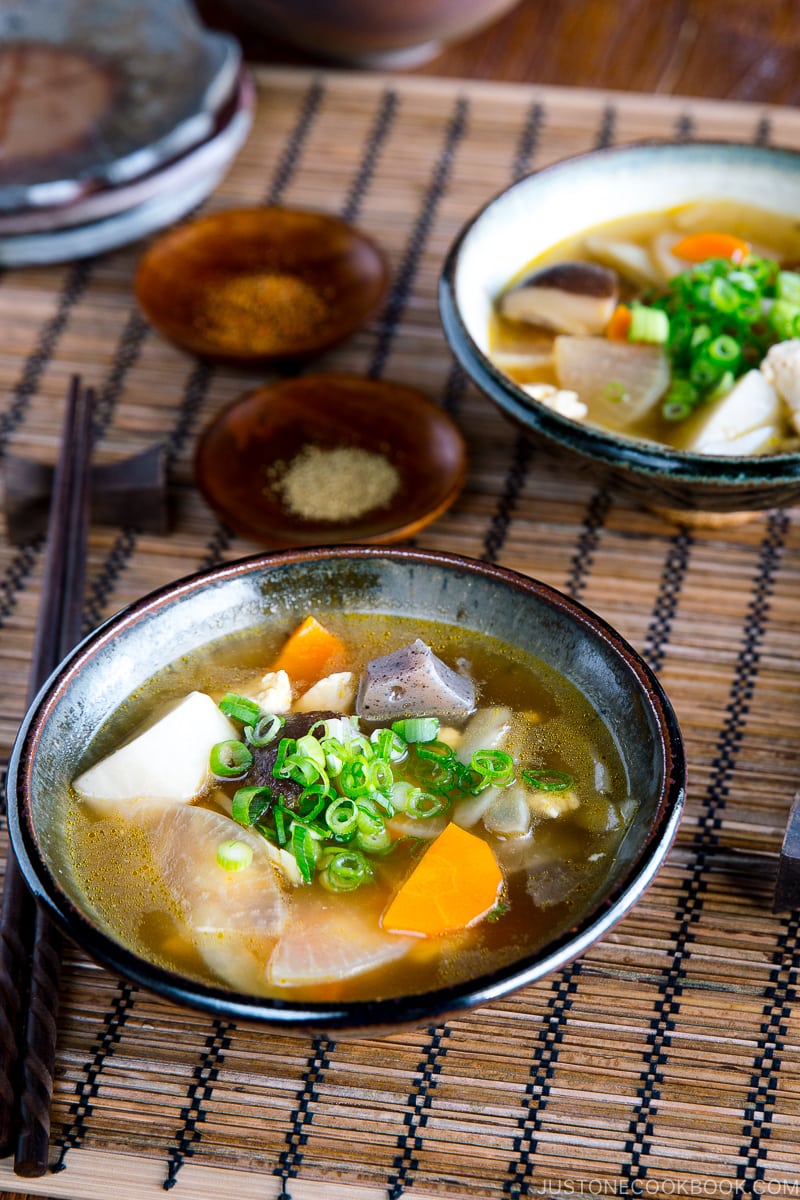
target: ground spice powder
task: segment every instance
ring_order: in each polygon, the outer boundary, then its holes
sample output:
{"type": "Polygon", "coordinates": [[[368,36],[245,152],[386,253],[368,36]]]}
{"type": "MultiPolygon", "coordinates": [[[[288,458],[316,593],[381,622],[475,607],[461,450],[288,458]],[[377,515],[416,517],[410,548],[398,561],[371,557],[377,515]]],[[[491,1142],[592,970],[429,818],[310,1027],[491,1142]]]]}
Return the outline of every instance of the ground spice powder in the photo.
{"type": "Polygon", "coordinates": [[[355,519],[374,509],[386,507],[398,490],[401,480],[395,466],[384,456],[361,448],[347,446],[328,448],[308,444],[288,463],[275,464],[269,471],[269,488],[280,495],[282,503],[288,511],[305,519],[335,523],[355,519]]]}
{"type": "Polygon", "coordinates": [[[279,354],[305,343],[310,336],[316,336],[330,317],[328,306],[318,290],[297,276],[285,273],[266,273],[254,275],[242,275],[216,281],[204,291],[198,302],[194,320],[196,330],[210,349],[218,353],[255,352],[266,354],[279,354]]]}

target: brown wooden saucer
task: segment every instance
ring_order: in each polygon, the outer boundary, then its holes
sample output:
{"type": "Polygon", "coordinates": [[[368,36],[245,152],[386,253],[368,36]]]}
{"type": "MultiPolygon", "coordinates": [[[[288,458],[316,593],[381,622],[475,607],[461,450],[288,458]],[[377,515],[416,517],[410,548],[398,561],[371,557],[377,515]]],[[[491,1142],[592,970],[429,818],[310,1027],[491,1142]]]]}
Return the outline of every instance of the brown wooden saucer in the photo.
{"type": "MultiPolygon", "coordinates": [[[[219,517],[236,532],[270,548],[350,542],[385,543],[407,539],[442,514],[454,501],[464,485],[467,464],[466,445],[458,426],[441,408],[417,390],[398,383],[346,375],[318,374],[283,380],[249,392],[221,412],[202,432],[195,455],[195,478],[200,491],[219,517]],[[397,473],[398,486],[388,502],[347,520],[309,519],[290,509],[275,482],[309,445],[326,451],[352,447],[387,460],[397,473]]],[[[357,497],[364,482],[358,478],[342,479],[342,487],[357,497]]]]}
{"type": "Polygon", "coordinates": [[[378,310],[388,288],[389,268],[384,253],[370,238],[339,218],[322,213],[274,206],[222,211],[173,228],[155,241],[140,261],[135,282],[136,297],[145,316],[163,336],[185,350],[207,359],[243,364],[308,355],[326,349],[355,332],[378,310]]]}

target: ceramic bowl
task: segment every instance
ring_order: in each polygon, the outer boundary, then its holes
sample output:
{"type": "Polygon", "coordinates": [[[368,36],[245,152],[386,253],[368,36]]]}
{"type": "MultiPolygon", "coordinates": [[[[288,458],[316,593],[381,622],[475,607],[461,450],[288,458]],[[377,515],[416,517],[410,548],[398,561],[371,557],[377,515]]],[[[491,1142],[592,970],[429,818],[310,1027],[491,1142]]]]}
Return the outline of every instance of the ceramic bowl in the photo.
{"type": "Polygon", "coordinates": [[[426,60],[438,53],[449,43],[474,33],[515,6],[520,0],[290,0],[225,0],[225,5],[246,24],[268,35],[273,35],[302,50],[322,57],[365,67],[410,66],[426,60]]]}
{"type": "Polygon", "coordinates": [[[171,1000],[223,1015],[289,1027],[377,1032],[427,1023],[443,1015],[493,1001],[562,967],[609,931],[640,897],[666,855],[676,831],[684,799],[684,754],[675,715],[656,679],[635,651],[597,615],[544,584],[497,566],[452,555],[406,548],[360,546],[295,550],[248,558],[208,570],[155,592],[126,609],[95,631],[65,660],[34,701],[19,731],[9,768],[8,817],[13,847],[28,885],[50,914],[90,953],[113,970],[171,1000]],[[419,994],[368,1001],[297,1003],[253,997],[201,983],[146,962],[108,935],[88,911],[66,865],[64,822],[65,795],[87,744],[117,708],[157,672],[223,635],[259,629],[269,617],[288,620],[330,607],[331,597],[346,611],[428,617],[490,634],[539,656],[583,691],[602,715],[620,751],[631,792],[641,803],[600,891],[588,898],[578,923],[506,967],[465,982],[419,994]]]}
{"type": "Polygon", "coordinates": [[[728,198],[783,214],[800,213],[800,154],[789,150],[733,143],[663,143],[612,147],[564,160],[520,180],[489,201],[464,227],[447,255],[440,283],[440,309],[444,329],[454,353],[472,380],[500,409],[551,450],[564,451],[573,467],[619,484],[649,506],[663,507],[679,517],[705,513],[735,515],[795,503],[800,496],[800,452],[753,457],[713,456],[680,452],[648,442],[621,437],[565,418],[529,398],[488,359],[487,348],[489,314],[498,295],[524,264],[571,235],[620,217],[666,209],[706,198],[728,198]]]}

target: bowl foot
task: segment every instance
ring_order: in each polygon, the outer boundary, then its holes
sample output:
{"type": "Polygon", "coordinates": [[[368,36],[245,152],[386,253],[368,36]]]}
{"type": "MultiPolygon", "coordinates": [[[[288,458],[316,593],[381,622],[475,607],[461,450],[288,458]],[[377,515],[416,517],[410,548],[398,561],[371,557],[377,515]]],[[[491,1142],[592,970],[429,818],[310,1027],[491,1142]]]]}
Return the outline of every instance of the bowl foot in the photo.
{"type": "Polygon", "coordinates": [[[762,510],[720,512],[674,508],[652,504],[647,504],[647,508],[670,522],[692,528],[702,529],[727,528],[737,527],[762,518],[767,514],[762,510]]]}

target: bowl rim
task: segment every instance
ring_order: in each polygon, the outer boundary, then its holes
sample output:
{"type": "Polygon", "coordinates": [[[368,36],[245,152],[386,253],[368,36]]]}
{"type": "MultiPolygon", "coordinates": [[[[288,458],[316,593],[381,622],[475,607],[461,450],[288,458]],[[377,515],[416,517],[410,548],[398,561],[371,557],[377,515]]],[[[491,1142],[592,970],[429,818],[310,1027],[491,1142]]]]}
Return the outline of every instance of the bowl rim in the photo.
{"type": "Polygon", "coordinates": [[[746,152],[751,158],[791,164],[800,177],[800,150],[730,140],[700,139],[685,142],[668,139],[652,138],[589,150],[566,157],[530,172],[495,193],[464,223],[448,250],[440,273],[438,294],[441,323],[454,355],[478,388],[520,424],[588,458],[642,474],[688,484],[700,481],[736,485],[800,483],[800,451],[750,456],[702,455],[615,434],[565,418],[527,395],[481,350],[467,329],[455,296],[462,249],[470,234],[497,202],[518,189],[535,186],[536,179],[569,173],[587,162],[606,163],[644,153],[704,154],[711,151],[732,157],[746,152]]]}
{"type": "Polygon", "coordinates": [[[87,636],[68,654],[31,702],[15,740],[8,767],[8,825],[11,844],[26,883],[58,925],[101,964],[166,999],[221,1016],[289,1028],[361,1030],[374,1033],[402,1026],[419,1026],[447,1015],[482,1005],[535,982],[572,961],[616,924],[648,888],[674,841],[685,802],[686,763],[681,733],[674,710],[655,674],[636,650],[602,618],[550,585],[509,568],[443,551],[391,546],[346,545],[293,549],[252,555],[194,573],[155,590],[120,610],[87,636]],[[88,918],[58,882],[40,849],[30,817],[27,769],[53,708],[70,685],[70,680],[123,630],[207,586],[252,573],[352,557],[362,560],[388,559],[416,566],[425,564],[480,574],[561,610],[608,647],[631,675],[641,699],[653,717],[664,765],[655,814],[642,845],[614,885],[582,918],[535,952],[478,977],[417,994],[340,1002],[302,1002],[251,996],[198,981],[151,963],[123,945],[88,918]]]}

